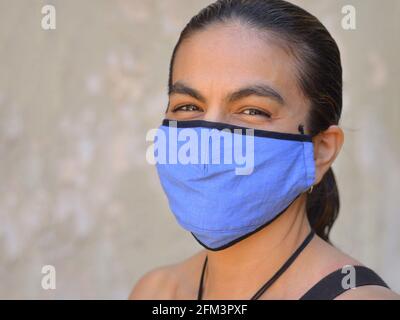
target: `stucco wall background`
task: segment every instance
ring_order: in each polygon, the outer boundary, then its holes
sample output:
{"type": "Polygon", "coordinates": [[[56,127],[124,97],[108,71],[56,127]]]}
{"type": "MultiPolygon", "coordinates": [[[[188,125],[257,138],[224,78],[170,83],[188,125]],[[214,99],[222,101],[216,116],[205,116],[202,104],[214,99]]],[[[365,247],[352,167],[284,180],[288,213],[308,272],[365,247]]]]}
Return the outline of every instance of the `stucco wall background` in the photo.
{"type": "MultiPolygon", "coordinates": [[[[136,280],[147,271],[155,267],[181,260],[201,249],[189,234],[180,229],[169,210],[154,169],[145,162],[146,131],[159,125],[167,102],[166,84],[169,59],[180,31],[191,16],[211,1],[201,0],[90,0],[80,1],[0,0],[0,298],[126,298],[136,280]],[[41,7],[50,3],[56,7],[56,30],[46,31],[41,28],[41,7]],[[42,265],[55,265],[57,289],[45,291],[41,288],[42,265]]],[[[340,216],[333,230],[332,240],[342,249],[378,271],[394,290],[400,291],[400,213],[398,206],[400,179],[399,33],[400,2],[395,0],[375,1],[301,0],[294,1],[320,18],[338,42],[342,52],[345,84],[343,117],[341,123],[346,135],[345,146],[334,167],[339,182],[342,204],[340,216]],[[352,4],[357,10],[357,30],[344,30],[341,26],[342,6],[352,4]]]]}

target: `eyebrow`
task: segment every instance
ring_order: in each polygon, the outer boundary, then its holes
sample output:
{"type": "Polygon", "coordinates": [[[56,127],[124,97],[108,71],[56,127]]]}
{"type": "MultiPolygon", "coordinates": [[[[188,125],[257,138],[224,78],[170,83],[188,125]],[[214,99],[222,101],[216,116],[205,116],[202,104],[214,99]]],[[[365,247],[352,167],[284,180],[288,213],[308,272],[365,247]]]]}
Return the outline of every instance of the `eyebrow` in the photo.
{"type": "MultiPolygon", "coordinates": [[[[280,94],[274,89],[270,86],[266,84],[261,83],[244,87],[237,90],[231,93],[226,97],[227,101],[231,103],[239,100],[246,97],[253,95],[270,98],[278,102],[280,104],[284,106],[285,102],[281,94],[280,94]]],[[[178,81],[169,87],[168,93],[169,95],[178,94],[182,94],[190,96],[204,103],[206,102],[206,98],[198,91],[186,85],[182,82],[178,81]]]]}

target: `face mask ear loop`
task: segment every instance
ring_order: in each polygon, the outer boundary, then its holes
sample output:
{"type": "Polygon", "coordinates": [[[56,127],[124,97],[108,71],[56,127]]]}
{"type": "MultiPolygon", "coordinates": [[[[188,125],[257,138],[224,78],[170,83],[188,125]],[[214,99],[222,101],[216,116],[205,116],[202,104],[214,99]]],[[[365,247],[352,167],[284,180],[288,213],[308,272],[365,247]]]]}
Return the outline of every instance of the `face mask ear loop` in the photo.
{"type": "MultiPolygon", "coordinates": [[[[304,125],[300,124],[298,127],[298,131],[303,135],[305,134],[304,125]]],[[[311,134],[309,135],[313,138],[319,134],[319,131],[318,133],[311,134]]]]}
{"type": "MultiPolygon", "coordinates": [[[[300,124],[302,125],[299,125],[298,129],[300,133],[304,135],[305,134],[304,129],[304,125],[300,124]]],[[[311,194],[313,192],[314,186],[313,184],[308,191],[308,194],[311,194]]],[[[314,137],[317,135],[312,135],[312,137],[314,137]]]]}

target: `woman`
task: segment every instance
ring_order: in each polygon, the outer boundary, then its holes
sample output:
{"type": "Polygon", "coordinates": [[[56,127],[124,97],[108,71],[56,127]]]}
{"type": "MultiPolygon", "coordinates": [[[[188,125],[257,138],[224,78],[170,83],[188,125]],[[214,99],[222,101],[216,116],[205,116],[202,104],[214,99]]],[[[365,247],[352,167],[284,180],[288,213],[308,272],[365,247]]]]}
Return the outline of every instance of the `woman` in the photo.
{"type": "Polygon", "coordinates": [[[169,133],[173,128],[166,120],[176,120],[175,129],[189,128],[218,129],[254,129],[254,169],[249,175],[240,176],[216,166],[206,170],[194,179],[193,166],[158,166],[158,172],[173,212],[181,225],[193,235],[205,249],[183,262],[153,270],[140,279],[131,293],[130,299],[398,299],[397,295],[391,291],[379,276],[329,243],[329,233],[339,212],[339,197],[335,179],[331,166],[339,153],[344,141],[344,134],[338,125],[342,109],[342,69],[339,49],[330,34],[316,18],[297,6],[281,0],[220,0],[210,5],[194,16],[182,32],[171,59],[169,84],[169,103],[162,129],[169,133]]]}

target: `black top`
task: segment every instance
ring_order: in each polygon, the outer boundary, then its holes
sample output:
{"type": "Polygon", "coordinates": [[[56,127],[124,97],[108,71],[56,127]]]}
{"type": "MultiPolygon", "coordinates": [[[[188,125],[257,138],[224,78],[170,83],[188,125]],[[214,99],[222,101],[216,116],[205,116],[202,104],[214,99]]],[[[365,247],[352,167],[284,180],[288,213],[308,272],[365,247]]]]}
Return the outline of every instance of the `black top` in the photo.
{"type": "MultiPolygon", "coordinates": [[[[332,300],[350,289],[352,284],[345,281],[350,277],[350,273],[344,272],[344,269],[338,269],[325,277],[318,282],[301,297],[300,300],[332,300]]],[[[310,233],[299,247],[275,274],[272,278],[265,283],[255,294],[250,300],[257,300],[289,267],[310,242],[315,234],[312,230],[310,233]]],[[[363,266],[353,266],[354,268],[355,283],[353,284],[353,288],[370,285],[379,286],[389,288],[387,284],[372,270],[363,266]]],[[[198,300],[202,300],[203,290],[203,284],[204,276],[207,264],[207,257],[206,255],[201,275],[198,293],[198,300]]]]}
{"type": "MultiPolygon", "coordinates": [[[[306,293],[302,296],[300,300],[332,300],[334,299],[343,293],[352,289],[343,287],[342,283],[347,274],[340,269],[338,269],[328,275],[322,279],[316,284],[306,293]]],[[[354,266],[355,274],[355,288],[363,286],[372,285],[384,287],[389,288],[387,284],[372,270],[366,267],[362,266],[354,266]]]]}

